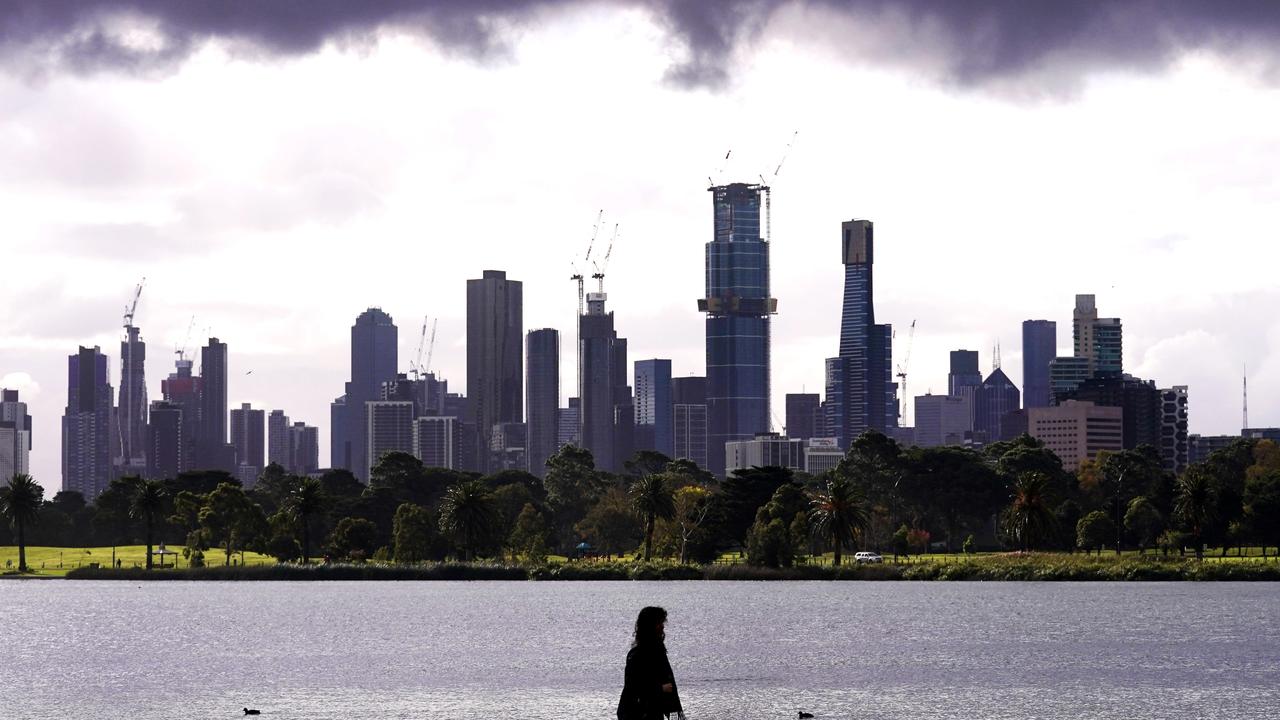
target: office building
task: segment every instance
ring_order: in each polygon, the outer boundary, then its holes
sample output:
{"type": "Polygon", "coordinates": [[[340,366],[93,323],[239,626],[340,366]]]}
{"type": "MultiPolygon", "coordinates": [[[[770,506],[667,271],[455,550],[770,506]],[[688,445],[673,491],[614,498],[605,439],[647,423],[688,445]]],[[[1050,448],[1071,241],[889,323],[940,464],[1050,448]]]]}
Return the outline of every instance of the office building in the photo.
{"type": "Polygon", "coordinates": [[[966,397],[966,391],[971,392],[981,385],[983,380],[979,366],[979,352],[961,349],[950,351],[950,358],[948,380],[948,394],[957,397],[966,397]]]}
{"type": "Polygon", "coordinates": [[[1100,406],[1088,401],[1067,400],[1056,406],[1028,409],[1028,433],[1061,459],[1064,469],[1070,472],[1076,472],[1085,460],[1095,459],[1100,451],[1116,452],[1123,449],[1123,408],[1100,406]]]}
{"type": "Polygon", "coordinates": [[[820,437],[817,431],[816,422],[820,419],[821,403],[820,396],[816,394],[802,393],[790,393],[785,396],[785,435],[790,438],[805,440],[816,437],[820,437]]]}
{"type": "Polygon", "coordinates": [[[914,444],[920,447],[937,447],[947,445],[963,445],[967,434],[972,432],[972,405],[969,398],[946,395],[925,394],[914,398],[914,444]]]}
{"type": "Polygon", "coordinates": [[[1160,454],[1165,469],[1179,476],[1190,463],[1188,386],[1182,385],[1160,390],[1161,406],[1160,454]]]}
{"type": "Polygon", "coordinates": [[[1070,357],[1057,357],[1050,362],[1050,374],[1051,404],[1057,404],[1069,398],[1081,384],[1090,378],[1090,363],[1086,358],[1070,357]]]}
{"type": "Polygon", "coordinates": [[[367,435],[369,426],[368,410],[370,401],[380,401],[383,383],[396,379],[398,358],[398,329],[391,316],[378,308],[372,307],[360,314],[351,328],[350,363],[350,379],[345,386],[345,393],[331,405],[331,467],[349,469],[362,482],[368,482],[368,470],[376,459],[368,457],[369,439],[367,435]]]}
{"type": "Polygon", "coordinates": [[[725,461],[727,473],[756,467],[782,467],[803,471],[805,462],[804,441],[785,438],[775,433],[765,433],[748,440],[737,440],[726,443],[725,451],[726,455],[725,461]]]}
{"type": "Polygon", "coordinates": [[[1188,436],[1189,456],[1189,464],[1197,464],[1205,462],[1212,453],[1228,448],[1242,437],[1237,435],[1216,435],[1212,436],[1196,434],[1192,434],[1188,436]]]}
{"type": "Polygon", "coordinates": [[[1244,428],[1242,431],[1242,437],[1258,440],[1271,440],[1269,441],[1280,443],[1280,428],[1244,428]]]}
{"type": "Polygon", "coordinates": [[[493,428],[499,423],[523,422],[523,317],[522,282],[508,279],[503,271],[485,270],[480,279],[467,280],[467,395],[472,413],[467,420],[476,428],[476,458],[482,465],[476,469],[486,473],[493,428]]]}
{"type": "Polygon", "coordinates": [[[654,450],[670,457],[674,451],[674,438],[671,363],[669,359],[636,360],[634,372],[636,447],[640,449],[654,450]]]}
{"type": "Polygon", "coordinates": [[[19,399],[19,390],[0,389],[0,485],[16,474],[30,474],[29,456],[33,439],[31,418],[27,411],[27,405],[19,399]]]}
{"type": "Polygon", "coordinates": [[[1021,406],[1021,393],[998,366],[981,384],[974,393],[974,430],[985,443],[1011,439],[1017,435],[1009,436],[1005,430],[1005,418],[1011,413],[1018,411],[1021,406]]]}
{"type": "Polygon", "coordinates": [[[237,464],[234,447],[228,443],[228,346],[215,338],[209,338],[207,345],[201,348],[201,366],[200,423],[198,431],[194,469],[216,469],[235,473],[237,464]]]}
{"type": "Polygon", "coordinates": [[[605,310],[606,293],[587,293],[587,311],[579,319],[579,364],[580,432],[581,446],[592,453],[597,468],[610,472],[621,472],[624,462],[630,457],[633,438],[634,414],[630,387],[627,383],[627,345],[625,339],[619,338],[614,327],[614,314],[605,310]]]}
{"type": "Polygon", "coordinates": [[[708,412],[706,400],[706,378],[701,376],[691,376],[672,379],[673,415],[673,459],[689,459],[703,469],[708,468],[708,412]]]}
{"type": "Polygon", "coordinates": [[[567,445],[581,446],[580,427],[581,423],[579,398],[573,397],[568,399],[569,407],[559,408],[557,414],[557,450],[567,445]]]}
{"type": "Polygon", "coordinates": [[[116,427],[118,436],[113,443],[114,463],[117,467],[117,474],[140,474],[146,466],[148,403],[145,376],[146,343],[140,339],[140,329],[132,325],[132,313],[126,317],[126,337],[121,343],[121,368],[116,427]]]}
{"type": "Polygon", "coordinates": [[[725,443],[737,440],[749,440],[770,429],[770,316],[777,311],[777,302],[770,294],[769,238],[761,236],[769,221],[766,214],[762,228],[762,195],[770,192],[766,186],[736,183],[709,188],[713,201],[713,239],[705,245],[705,294],[698,302],[699,311],[706,314],[706,402],[708,413],[708,470],[717,475],[725,474],[725,443]]]}
{"type": "Polygon", "coordinates": [[[372,469],[385,454],[392,452],[414,453],[414,412],[413,403],[409,401],[386,401],[374,400],[366,402],[366,449],[361,455],[367,459],[368,464],[363,470],[364,477],[372,478],[372,469]]]}
{"type": "Polygon", "coordinates": [[[528,466],[527,451],[527,425],[523,423],[508,422],[495,424],[490,437],[489,462],[490,472],[509,470],[527,471],[528,466]]]}
{"type": "Polygon", "coordinates": [[[290,433],[291,425],[289,417],[285,415],[284,410],[274,409],[267,415],[267,464],[275,464],[287,470],[292,461],[290,442],[290,433]]]}
{"type": "Polygon", "coordinates": [[[1052,404],[1052,393],[1050,383],[1050,364],[1056,356],[1056,322],[1047,320],[1025,320],[1022,324],[1023,401],[1026,408],[1039,407],[1046,407],[1052,404]]]}
{"type": "Polygon", "coordinates": [[[310,475],[315,473],[319,470],[318,428],[311,426],[299,421],[292,424],[289,429],[288,434],[289,462],[284,466],[287,472],[297,475],[310,475]]]}
{"type": "Polygon", "coordinates": [[[428,416],[417,418],[414,422],[414,454],[428,467],[451,469],[460,469],[460,460],[462,451],[463,439],[459,431],[460,423],[458,418],[450,416],[428,416]]]}
{"type": "Polygon", "coordinates": [[[874,233],[872,221],[854,220],[842,223],[842,260],[845,271],[845,278],[838,357],[827,359],[825,365],[826,433],[837,437],[840,447],[847,447],[866,430],[874,429],[887,434],[898,425],[899,407],[892,372],[892,326],[875,323],[873,296],[874,233]]]}
{"type": "Polygon", "coordinates": [[[834,469],[844,457],[844,452],[838,445],[835,438],[810,438],[804,441],[804,469],[808,474],[816,476],[834,469]]]}
{"type": "Polygon", "coordinates": [[[178,474],[188,470],[188,459],[184,454],[188,446],[185,435],[184,406],[161,400],[151,402],[147,432],[148,440],[146,448],[147,477],[158,480],[177,478],[178,474]]]}
{"type": "Polygon", "coordinates": [[[230,424],[231,442],[236,451],[238,470],[242,477],[247,477],[252,474],[254,481],[245,485],[250,488],[265,466],[264,443],[264,425],[265,415],[263,409],[253,409],[249,403],[243,403],[240,408],[231,410],[230,415],[230,424]],[[254,471],[238,469],[243,467],[254,468],[254,471]]]}
{"type": "Polygon", "coordinates": [[[560,388],[560,339],[558,330],[550,327],[530,331],[526,338],[527,374],[526,391],[527,443],[526,454],[528,471],[538,477],[545,476],[547,458],[551,457],[558,448],[558,419],[560,388]]]}
{"type": "Polygon", "coordinates": [[[1152,381],[1145,381],[1129,375],[1108,375],[1093,378],[1082,383],[1068,397],[1072,399],[1091,402],[1099,406],[1123,408],[1123,448],[1131,450],[1143,445],[1148,445],[1159,450],[1161,443],[1162,405],[1161,394],[1152,381]]]}
{"type": "Polygon", "coordinates": [[[1094,294],[1078,294],[1076,298],[1076,303],[1073,313],[1073,334],[1074,356],[1088,361],[1088,377],[1103,377],[1118,376],[1122,374],[1122,324],[1119,318],[1099,318],[1094,294]]]}
{"type": "Polygon", "coordinates": [[[110,479],[111,467],[111,441],[113,437],[112,416],[112,388],[109,383],[107,358],[98,347],[88,348],[80,347],[77,354],[69,356],[68,400],[62,421],[62,489],[79,492],[90,502],[105,489],[110,479]]]}
{"type": "Polygon", "coordinates": [[[193,362],[180,353],[173,373],[161,381],[162,399],[169,404],[179,407],[182,412],[182,425],[183,447],[181,452],[184,471],[194,469],[196,460],[196,448],[200,424],[202,378],[193,374],[193,362]]]}

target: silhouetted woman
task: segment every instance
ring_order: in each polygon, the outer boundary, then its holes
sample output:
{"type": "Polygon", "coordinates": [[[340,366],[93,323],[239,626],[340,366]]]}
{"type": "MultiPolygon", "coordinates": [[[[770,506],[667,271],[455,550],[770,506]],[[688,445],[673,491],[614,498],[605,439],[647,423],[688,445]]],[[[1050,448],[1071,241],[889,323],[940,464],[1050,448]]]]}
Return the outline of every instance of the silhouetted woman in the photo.
{"type": "Polygon", "coordinates": [[[640,612],[636,621],[633,644],[626,658],[625,678],[617,712],[618,720],[659,720],[673,713],[683,720],[684,716],[664,643],[667,612],[661,607],[645,607],[640,612]]]}

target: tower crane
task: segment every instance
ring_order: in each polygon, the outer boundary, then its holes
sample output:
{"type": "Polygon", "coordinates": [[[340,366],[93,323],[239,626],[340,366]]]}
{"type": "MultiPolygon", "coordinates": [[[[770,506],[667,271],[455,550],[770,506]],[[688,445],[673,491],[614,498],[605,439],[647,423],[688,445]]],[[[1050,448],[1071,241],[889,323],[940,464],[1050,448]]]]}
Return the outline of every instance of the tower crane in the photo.
{"type": "Polygon", "coordinates": [[[796,130],[787,144],[783,154],[770,177],[766,180],[764,175],[760,174],[761,186],[765,195],[765,242],[771,242],[771,186],[780,172],[787,159],[798,136],[798,130],[796,130]]]}
{"type": "Polygon", "coordinates": [[[424,315],[424,319],[420,335],[420,340],[415,355],[415,359],[410,364],[410,371],[416,381],[420,379],[422,374],[422,357],[427,333],[429,317],[424,315]]]}
{"type": "Polygon", "coordinates": [[[195,316],[193,315],[190,321],[181,346],[175,349],[175,354],[179,361],[185,360],[185,351],[190,339],[191,334],[194,326],[195,316]]]}
{"type": "Polygon", "coordinates": [[[604,293],[604,282],[605,273],[619,230],[619,224],[615,224],[615,228],[603,260],[600,264],[592,263],[596,270],[592,277],[598,281],[598,292],[604,293]]]}
{"type": "Polygon", "coordinates": [[[896,375],[901,381],[901,390],[903,395],[901,407],[899,415],[901,425],[905,426],[907,418],[907,404],[909,400],[907,393],[907,380],[909,363],[916,325],[916,321],[914,318],[909,327],[907,342],[903,362],[898,365],[896,375]]]}
{"type": "Polygon", "coordinates": [[[426,363],[422,370],[423,375],[429,374],[432,361],[438,322],[438,317],[432,321],[432,326],[430,336],[427,345],[427,354],[426,363]]]}
{"type": "MultiPolygon", "coordinates": [[[[576,281],[578,293],[578,316],[582,316],[584,309],[584,276],[578,271],[576,262],[571,262],[572,273],[570,277],[571,281],[576,281]]],[[[598,213],[597,219],[594,226],[587,252],[583,260],[584,264],[590,261],[590,258],[602,219],[604,210],[602,208],[598,213]]]]}

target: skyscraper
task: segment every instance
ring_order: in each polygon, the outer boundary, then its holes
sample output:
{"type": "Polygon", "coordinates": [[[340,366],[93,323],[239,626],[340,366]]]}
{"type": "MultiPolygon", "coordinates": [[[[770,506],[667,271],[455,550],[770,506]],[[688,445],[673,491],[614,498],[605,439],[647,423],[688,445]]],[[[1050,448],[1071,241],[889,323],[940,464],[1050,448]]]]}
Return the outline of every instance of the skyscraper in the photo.
{"type": "Polygon", "coordinates": [[[141,471],[146,465],[148,405],[145,377],[146,344],[140,338],[140,330],[131,324],[131,315],[125,327],[127,336],[121,343],[121,371],[117,415],[118,441],[113,449],[116,459],[115,464],[120,467],[122,473],[141,471]]]}
{"type": "Polygon", "coordinates": [[[1021,394],[1018,389],[998,366],[982,383],[975,392],[974,411],[974,430],[983,434],[984,441],[991,442],[1012,439],[1006,431],[1006,416],[1020,409],[1021,394]]]}
{"type": "Polygon", "coordinates": [[[1188,430],[1188,386],[1182,385],[1161,390],[1162,407],[1161,438],[1160,453],[1165,469],[1178,475],[1184,471],[1190,462],[1190,444],[1188,430]]]}
{"type": "Polygon", "coordinates": [[[821,402],[819,394],[795,393],[789,393],[785,399],[786,405],[785,409],[786,435],[790,438],[805,440],[815,437],[820,437],[816,431],[815,422],[817,418],[821,402]]]}
{"type": "Polygon", "coordinates": [[[15,474],[30,474],[29,455],[32,445],[32,422],[25,402],[19,401],[19,391],[4,389],[0,391],[0,483],[5,482],[15,474]]]}
{"type": "Polygon", "coordinates": [[[671,457],[674,450],[673,420],[672,416],[671,359],[636,360],[634,369],[635,416],[637,442],[636,449],[652,449],[671,457]]]}
{"type": "Polygon", "coordinates": [[[1119,318],[1099,318],[1094,294],[1077,294],[1073,316],[1073,334],[1074,356],[1088,361],[1089,377],[1118,376],[1122,375],[1122,324],[1119,318]]]}
{"type": "Polygon", "coordinates": [[[180,473],[189,469],[185,454],[188,447],[184,432],[184,408],[178,404],[160,400],[151,403],[148,429],[147,458],[147,476],[152,479],[161,480],[174,478],[180,473]]]}
{"type": "Polygon", "coordinates": [[[839,355],[826,361],[827,432],[836,436],[840,446],[848,449],[854,439],[870,428],[885,432],[897,427],[898,414],[896,388],[892,378],[892,326],[875,323],[873,300],[874,233],[872,221],[853,220],[842,223],[842,259],[845,269],[845,281],[841,323],[839,355]]]}
{"type": "Polygon", "coordinates": [[[1026,408],[1045,407],[1051,405],[1052,397],[1050,382],[1050,364],[1056,356],[1056,322],[1047,320],[1025,320],[1022,325],[1023,399],[1026,408]]]}
{"type": "Polygon", "coordinates": [[[527,438],[526,455],[529,472],[543,478],[546,469],[545,463],[557,450],[559,387],[559,373],[560,340],[558,331],[552,327],[529,331],[526,341],[527,364],[527,438]]]}
{"type": "Polygon", "coordinates": [[[1073,392],[1066,396],[1072,399],[1091,402],[1100,407],[1122,408],[1123,425],[1122,448],[1130,451],[1144,444],[1160,449],[1161,427],[1163,419],[1161,393],[1153,381],[1148,381],[1128,375],[1107,375],[1092,378],[1081,383],[1073,392]]]}
{"type": "MultiPolygon", "coordinates": [[[[770,430],[770,316],[777,311],[777,300],[770,296],[769,238],[761,236],[761,199],[770,192],[767,186],[737,183],[709,188],[713,199],[713,240],[705,245],[706,293],[698,302],[699,311],[706,313],[706,402],[708,410],[708,469],[717,475],[725,474],[725,443],[734,440],[749,440],[770,430]]],[[[769,217],[764,218],[766,231],[769,217]]]]}
{"type": "Polygon", "coordinates": [[[267,464],[275,464],[286,469],[290,470],[292,452],[289,444],[290,436],[290,420],[283,410],[273,408],[267,417],[267,464]]]}
{"type": "Polygon", "coordinates": [[[626,384],[626,341],[616,335],[613,312],[605,312],[606,294],[602,292],[587,293],[587,312],[579,318],[580,446],[591,451],[597,467],[610,472],[618,472],[629,455],[627,447],[619,447],[630,441],[634,420],[634,410],[630,400],[630,388],[626,384]]]}
{"type": "Polygon", "coordinates": [[[979,355],[977,351],[962,350],[950,351],[950,367],[948,377],[948,394],[957,397],[963,397],[974,388],[978,387],[982,384],[983,380],[979,366],[979,355]]]}
{"type": "Polygon", "coordinates": [[[251,476],[256,477],[264,467],[264,410],[252,408],[250,403],[243,403],[240,408],[231,410],[230,417],[231,444],[235,447],[239,465],[257,469],[251,476]]]}
{"type": "Polygon", "coordinates": [[[699,376],[673,378],[672,383],[673,417],[673,459],[689,459],[705,470],[708,466],[708,417],[706,399],[706,378],[699,376]]]}
{"type": "Polygon", "coordinates": [[[425,466],[449,469],[459,469],[462,439],[458,431],[460,424],[458,418],[450,416],[430,416],[417,418],[414,422],[414,453],[425,466]]]}
{"type": "Polygon", "coordinates": [[[386,453],[393,452],[414,453],[414,409],[411,401],[384,401],[376,400],[366,402],[367,426],[365,436],[367,440],[367,447],[362,453],[362,457],[366,458],[367,464],[361,471],[365,478],[372,478],[372,469],[386,453]]]}
{"type": "Polygon", "coordinates": [[[112,414],[112,389],[109,383],[107,358],[98,347],[88,348],[80,347],[77,354],[69,356],[68,399],[62,422],[62,461],[63,489],[80,492],[90,502],[108,485],[111,465],[112,414]]]}
{"type": "Polygon", "coordinates": [[[523,422],[523,321],[522,282],[507,279],[505,271],[485,270],[480,279],[467,280],[467,396],[471,412],[469,420],[477,432],[475,456],[479,471],[488,471],[489,452],[494,424],[506,422],[523,422]]]}
{"type": "Polygon", "coordinates": [[[331,418],[335,423],[331,430],[334,446],[331,459],[334,467],[348,468],[360,481],[368,482],[368,469],[377,458],[368,458],[368,403],[380,399],[381,385],[396,378],[398,330],[391,317],[379,308],[373,307],[360,314],[351,328],[351,376],[345,387],[345,394],[331,405],[331,418]]]}
{"type": "Polygon", "coordinates": [[[197,444],[195,466],[199,469],[219,469],[235,473],[236,464],[234,448],[228,444],[228,346],[215,338],[209,338],[208,343],[201,351],[200,438],[197,444]]]}
{"type": "Polygon", "coordinates": [[[182,471],[195,469],[197,438],[199,434],[201,405],[202,379],[198,376],[193,375],[193,362],[180,353],[174,372],[161,382],[162,396],[164,401],[180,408],[182,415],[182,471]]]}

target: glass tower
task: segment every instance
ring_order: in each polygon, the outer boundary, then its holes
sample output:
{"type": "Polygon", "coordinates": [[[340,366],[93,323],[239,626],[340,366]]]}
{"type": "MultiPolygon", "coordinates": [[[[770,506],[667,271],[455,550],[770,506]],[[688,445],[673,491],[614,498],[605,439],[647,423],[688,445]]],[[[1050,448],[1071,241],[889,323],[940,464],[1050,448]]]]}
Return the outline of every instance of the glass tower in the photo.
{"type": "Polygon", "coordinates": [[[1050,385],[1050,364],[1056,356],[1056,322],[1047,320],[1025,320],[1022,325],[1022,349],[1024,394],[1023,399],[1026,408],[1047,407],[1051,404],[1052,395],[1050,385]]]}
{"type": "Polygon", "coordinates": [[[725,443],[734,440],[749,439],[770,429],[770,315],[776,311],[777,301],[769,295],[769,241],[761,236],[762,196],[770,192],[766,186],[737,183],[709,188],[713,197],[714,239],[706,245],[706,295],[698,301],[700,311],[706,313],[706,399],[708,415],[708,470],[722,476],[725,470],[725,443]]]}

